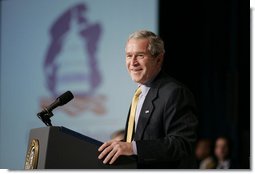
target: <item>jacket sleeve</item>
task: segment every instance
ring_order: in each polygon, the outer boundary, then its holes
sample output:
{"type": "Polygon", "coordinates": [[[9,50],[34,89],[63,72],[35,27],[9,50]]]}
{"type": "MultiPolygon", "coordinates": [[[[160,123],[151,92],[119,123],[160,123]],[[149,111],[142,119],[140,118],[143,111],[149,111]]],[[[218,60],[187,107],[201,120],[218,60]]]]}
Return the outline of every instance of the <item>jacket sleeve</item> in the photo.
{"type": "Polygon", "coordinates": [[[164,136],[163,138],[147,140],[138,140],[136,141],[138,157],[138,162],[143,163],[168,162],[173,162],[182,160],[183,158],[187,158],[194,153],[194,146],[196,139],[196,129],[198,122],[195,112],[195,104],[193,96],[189,90],[182,87],[178,87],[169,94],[164,98],[164,102],[160,103],[164,106],[159,107],[163,110],[159,116],[162,117],[163,123],[164,136]]]}

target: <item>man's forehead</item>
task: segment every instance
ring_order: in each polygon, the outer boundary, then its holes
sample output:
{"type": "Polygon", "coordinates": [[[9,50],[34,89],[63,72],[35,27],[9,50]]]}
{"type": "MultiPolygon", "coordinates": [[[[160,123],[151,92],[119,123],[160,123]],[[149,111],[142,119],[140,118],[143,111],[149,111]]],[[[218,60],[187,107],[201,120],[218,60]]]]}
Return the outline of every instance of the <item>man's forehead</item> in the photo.
{"type": "Polygon", "coordinates": [[[127,44],[126,47],[126,52],[147,52],[148,44],[148,40],[146,39],[130,39],[127,44]]]}

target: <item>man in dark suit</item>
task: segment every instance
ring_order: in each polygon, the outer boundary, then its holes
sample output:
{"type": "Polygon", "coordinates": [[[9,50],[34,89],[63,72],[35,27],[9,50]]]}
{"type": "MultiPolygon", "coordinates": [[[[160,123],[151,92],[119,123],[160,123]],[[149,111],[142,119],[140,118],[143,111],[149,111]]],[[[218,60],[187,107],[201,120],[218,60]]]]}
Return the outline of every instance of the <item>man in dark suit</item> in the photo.
{"type": "Polygon", "coordinates": [[[140,90],[138,104],[135,104],[134,121],[130,121],[132,117],[133,103],[132,103],[126,126],[126,141],[121,141],[111,140],[106,142],[99,148],[100,154],[98,158],[103,160],[104,163],[113,164],[119,156],[124,155],[128,156],[137,155],[138,168],[170,168],[174,169],[195,168],[195,163],[194,148],[196,140],[196,130],[198,122],[195,112],[195,104],[193,96],[189,90],[183,85],[163,72],[161,69],[164,57],[164,42],[156,35],[149,31],[142,30],[135,32],[129,36],[126,46],[126,65],[129,73],[133,81],[137,83],[140,90]]]}

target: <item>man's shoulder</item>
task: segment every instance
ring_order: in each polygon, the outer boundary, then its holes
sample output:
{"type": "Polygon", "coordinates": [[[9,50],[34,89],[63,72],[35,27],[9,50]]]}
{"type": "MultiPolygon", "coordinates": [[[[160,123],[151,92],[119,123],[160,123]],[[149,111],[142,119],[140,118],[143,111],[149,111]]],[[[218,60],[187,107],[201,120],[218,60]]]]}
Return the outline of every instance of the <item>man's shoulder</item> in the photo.
{"type": "Polygon", "coordinates": [[[184,84],[177,80],[176,79],[165,72],[160,72],[160,73],[157,78],[156,80],[155,78],[155,87],[161,89],[159,90],[164,90],[169,91],[179,89],[187,89],[187,88],[184,84]]]}
{"type": "Polygon", "coordinates": [[[164,72],[161,72],[157,78],[155,82],[155,91],[157,91],[158,97],[167,101],[170,99],[173,100],[171,99],[178,100],[176,99],[188,100],[193,100],[191,101],[195,103],[194,98],[194,96],[190,89],[184,84],[174,78],[168,74],[164,72]]]}
{"type": "Polygon", "coordinates": [[[173,104],[174,103],[187,103],[194,108],[196,108],[195,99],[193,94],[189,88],[185,85],[179,81],[169,75],[165,73],[158,79],[157,95],[160,100],[161,101],[165,101],[165,102],[173,104]]]}

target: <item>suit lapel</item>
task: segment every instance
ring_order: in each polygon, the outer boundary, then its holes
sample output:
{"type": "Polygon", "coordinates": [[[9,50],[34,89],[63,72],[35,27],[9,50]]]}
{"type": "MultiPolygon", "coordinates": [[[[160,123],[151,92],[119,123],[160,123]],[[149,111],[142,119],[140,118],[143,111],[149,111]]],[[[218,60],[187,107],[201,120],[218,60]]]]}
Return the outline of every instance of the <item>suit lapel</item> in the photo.
{"type": "Polygon", "coordinates": [[[145,129],[151,116],[153,112],[155,107],[153,103],[154,101],[157,97],[158,92],[158,88],[154,88],[152,87],[149,91],[146,97],[141,110],[138,122],[137,127],[135,134],[134,140],[140,140],[142,137],[145,129]]]}

